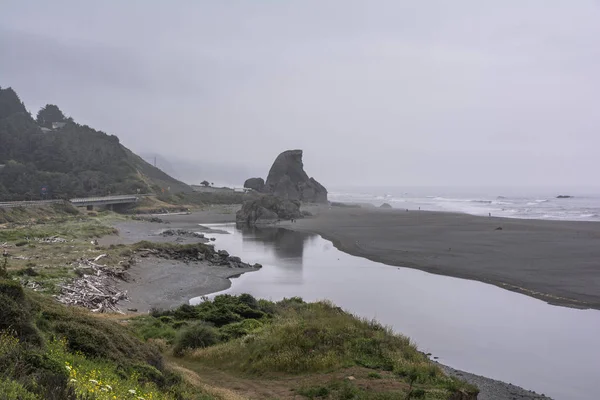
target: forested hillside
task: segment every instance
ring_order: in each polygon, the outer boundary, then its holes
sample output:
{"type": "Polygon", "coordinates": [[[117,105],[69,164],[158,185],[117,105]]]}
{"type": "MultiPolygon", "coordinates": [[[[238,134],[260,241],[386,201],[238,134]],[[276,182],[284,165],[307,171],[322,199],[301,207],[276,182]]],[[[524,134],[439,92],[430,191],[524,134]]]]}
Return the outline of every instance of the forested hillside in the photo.
{"type": "Polygon", "coordinates": [[[37,121],[32,118],[14,90],[0,88],[0,165],[5,165],[0,171],[0,200],[13,200],[40,199],[43,186],[47,189],[47,198],[63,198],[100,195],[160,192],[169,190],[173,193],[192,191],[190,187],[149,164],[120,144],[119,140],[116,136],[95,130],[86,125],[79,125],[70,118],[65,118],[57,106],[49,105],[39,111],[37,121]],[[52,123],[59,123],[60,127],[51,131],[52,123]]]}

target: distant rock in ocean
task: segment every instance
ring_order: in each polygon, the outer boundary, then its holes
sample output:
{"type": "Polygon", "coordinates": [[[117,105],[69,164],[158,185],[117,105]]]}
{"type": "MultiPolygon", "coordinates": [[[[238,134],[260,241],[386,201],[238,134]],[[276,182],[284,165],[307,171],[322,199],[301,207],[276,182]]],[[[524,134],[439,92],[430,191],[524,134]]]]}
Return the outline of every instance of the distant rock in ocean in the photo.
{"type": "Polygon", "coordinates": [[[392,209],[393,207],[388,203],[382,203],[384,204],[380,205],[380,208],[385,209],[392,209]]]}
{"type": "Polygon", "coordinates": [[[567,195],[559,195],[555,198],[560,199],[574,198],[572,197],[574,196],[567,195]]]}
{"type": "MultiPolygon", "coordinates": [[[[267,194],[271,194],[277,197],[288,200],[315,203],[327,203],[327,189],[304,171],[302,159],[303,154],[302,150],[288,150],[280,154],[274,162],[270,170],[266,181],[260,191],[267,194]]],[[[249,178],[243,186],[252,188],[259,187],[262,182],[262,178],[249,178]]]]}
{"type": "Polygon", "coordinates": [[[262,192],[264,188],[265,184],[265,182],[263,178],[248,178],[244,183],[244,188],[249,188],[254,190],[258,192],[262,192]]]}

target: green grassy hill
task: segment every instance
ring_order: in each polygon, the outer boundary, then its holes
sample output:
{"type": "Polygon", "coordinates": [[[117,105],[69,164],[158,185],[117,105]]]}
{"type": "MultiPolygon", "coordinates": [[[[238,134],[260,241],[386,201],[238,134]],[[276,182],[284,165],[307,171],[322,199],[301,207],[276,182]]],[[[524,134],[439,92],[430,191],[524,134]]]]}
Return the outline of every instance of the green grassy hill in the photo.
{"type": "Polygon", "coordinates": [[[85,310],[66,307],[35,293],[24,291],[18,282],[0,279],[0,398],[10,400],[100,400],[123,399],[186,400],[210,400],[214,398],[186,384],[179,375],[172,372],[165,367],[162,356],[157,348],[136,338],[127,328],[114,321],[94,316],[85,310]]]}
{"type": "Polygon", "coordinates": [[[62,198],[117,194],[148,193],[161,193],[169,188],[171,193],[193,192],[189,186],[173,178],[149,164],[121,144],[116,136],[95,130],[86,125],[81,125],[68,118],[63,118],[64,126],[55,130],[42,129],[30,115],[13,89],[0,89],[0,165],[6,165],[0,172],[0,201],[32,199],[39,199],[41,195],[41,187],[46,186],[51,197],[62,198]]]}
{"type": "Polygon", "coordinates": [[[184,305],[174,310],[153,312],[149,315],[132,320],[130,325],[143,340],[165,340],[171,361],[195,373],[210,386],[234,391],[252,399],[275,399],[383,400],[406,399],[472,400],[477,398],[478,389],[460,380],[446,376],[439,367],[413,345],[408,338],[397,334],[376,322],[360,319],[327,302],[307,303],[297,297],[276,302],[258,300],[247,294],[238,296],[220,295],[196,306],[184,305]]]}

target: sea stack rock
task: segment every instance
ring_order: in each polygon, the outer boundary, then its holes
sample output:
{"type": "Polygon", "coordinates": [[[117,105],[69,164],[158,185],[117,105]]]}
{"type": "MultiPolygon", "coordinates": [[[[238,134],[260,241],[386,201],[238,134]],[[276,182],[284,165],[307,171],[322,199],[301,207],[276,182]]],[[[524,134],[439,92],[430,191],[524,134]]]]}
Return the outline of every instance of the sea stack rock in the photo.
{"type": "Polygon", "coordinates": [[[261,178],[248,178],[244,183],[244,188],[249,188],[254,190],[258,192],[262,192],[264,188],[265,184],[265,181],[261,178]]]}
{"type": "Polygon", "coordinates": [[[323,203],[327,203],[327,189],[313,178],[308,176],[303,168],[302,156],[303,154],[302,150],[289,150],[283,152],[277,157],[270,170],[264,187],[263,192],[268,193],[287,200],[295,200],[304,202],[323,203]]]}
{"type": "Polygon", "coordinates": [[[244,202],[242,207],[236,214],[236,223],[252,226],[277,222],[279,220],[290,220],[304,217],[300,211],[300,201],[293,201],[270,195],[265,195],[253,200],[248,200],[244,202]]]}

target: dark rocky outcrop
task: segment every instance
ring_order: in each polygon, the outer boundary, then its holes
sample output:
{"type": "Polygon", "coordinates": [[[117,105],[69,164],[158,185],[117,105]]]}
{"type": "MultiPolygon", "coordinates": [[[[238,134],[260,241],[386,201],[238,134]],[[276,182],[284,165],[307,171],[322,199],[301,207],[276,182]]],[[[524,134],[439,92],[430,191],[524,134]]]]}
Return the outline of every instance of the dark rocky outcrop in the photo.
{"type": "Polygon", "coordinates": [[[161,232],[160,235],[164,237],[169,237],[173,236],[186,237],[202,239],[206,239],[205,238],[204,234],[197,232],[190,231],[181,229],[166,229],[161,232]]]}
{"type": "Polygon", "coordinates": [[[264,188],[265,184],[265,183],[264,179],[260,178],[248,178],[244,183],[244,188],[249,188],[254,190],[258,192],[262,192],[264,188]]]}
{"type": "Polygon", "coordinates": [[[384,204],[380,205],[380,208],[385,209],[392,209],[393,207],[388,203],[382,203],[384,204]]]}
{"type": "Polygon", "coordinates": [[[253,200],[249,200],[245,202],[240,210],[236,214],[236,223],[252,226],[256,225],[272,223],[278,220],[290,220],[304,217],[300,211],[300,202],[289,200],[274,196],[268,195],[253,200]]]}
{"type": "Polygon", "coordinates": [[[555,198],[560,199],[564,199],[573,198],[573,196],[567,195],[559,195],[555,198]]]}
{"type": "Polygon", "coordinates": [[[137,256],[144,258],[151,257],[182,261],[186,263],[201,262],[207,262],[211,265],[227,266],[231,268],[262,268],[260,264],[251,265],[242,261],[239,257],[234,256],[230,256],[228,252],[224,250],[215,250],[213,246],[201,243],[197,243],[185,245],[174,245],[170,243],[162,243],[140,242],[136,245],[138,248],[135,252],[137,256]]]}
{"type": "Polygon", "coordinates": [[[296,200],[306,202],[327,203],[327,189],[313,178],[309,178],[303,168],[302,156],[303,154],[302,150],[289,150],[282,153],[277,157],[270,170],[264,187],[263,192],[271,194],[289,200],[296,200]]]}

